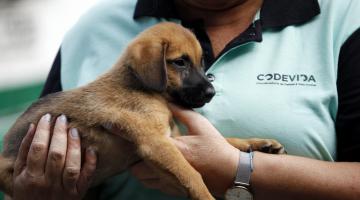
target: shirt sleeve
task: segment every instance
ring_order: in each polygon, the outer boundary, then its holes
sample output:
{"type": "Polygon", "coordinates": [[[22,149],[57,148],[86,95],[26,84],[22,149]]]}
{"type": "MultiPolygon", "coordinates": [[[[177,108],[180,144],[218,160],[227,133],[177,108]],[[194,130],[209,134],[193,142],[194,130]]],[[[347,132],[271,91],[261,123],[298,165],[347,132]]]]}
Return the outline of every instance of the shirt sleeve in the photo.
{"type": "Polygon", "coordinates": [[[61,80],[61,50],[59,50],[52,65],[51,69],[46,81],[43,89],[41,93],[40,97],[47,96],[45,95],[53,93],[57,92],[62,91],[61,80]]]}
{"type": "Polygon", "coordinates": [[[339,57],[337,86],[338,92],[338,101],[339,99],[338,111],[336,121],[337,143],[337,154],[338,161],[360,161],[360,27],[346,40],[341,49],[339,57]]]}

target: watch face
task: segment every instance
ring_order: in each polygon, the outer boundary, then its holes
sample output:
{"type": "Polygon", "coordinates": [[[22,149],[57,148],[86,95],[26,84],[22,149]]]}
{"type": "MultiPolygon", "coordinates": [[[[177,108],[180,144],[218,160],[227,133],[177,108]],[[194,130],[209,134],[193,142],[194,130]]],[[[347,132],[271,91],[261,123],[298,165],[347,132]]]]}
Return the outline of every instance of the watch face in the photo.
{"type": "Polygon", "coordinates": [[[249,190],[246,188],[241,186],[237,186],[227,190],[227,191],[225,195],[225,199],[228,200],[253,200],[253,197],[249,190]]]}

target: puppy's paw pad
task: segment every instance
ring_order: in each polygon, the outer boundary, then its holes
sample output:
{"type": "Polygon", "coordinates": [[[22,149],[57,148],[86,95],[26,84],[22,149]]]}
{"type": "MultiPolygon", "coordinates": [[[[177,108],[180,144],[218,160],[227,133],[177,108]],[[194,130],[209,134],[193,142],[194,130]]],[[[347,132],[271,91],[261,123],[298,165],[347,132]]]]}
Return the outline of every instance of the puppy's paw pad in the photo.
{"type": "Polygon", "coordinates": [[[263,153],[280,154],[286,154],[286,152],[284,146],[280,144],[280,143],[275,140],[265,139],[258,139],[250,146],[252,146],[252,150],[256,151],[265,152],[263,153]]]}
{"type": "Polygon", "coordinates": [[[268,144],[266,144],[260,147],[259,151],[266,153],[271,153],[272,149],[272,144],[270,143],[268,144]]]}

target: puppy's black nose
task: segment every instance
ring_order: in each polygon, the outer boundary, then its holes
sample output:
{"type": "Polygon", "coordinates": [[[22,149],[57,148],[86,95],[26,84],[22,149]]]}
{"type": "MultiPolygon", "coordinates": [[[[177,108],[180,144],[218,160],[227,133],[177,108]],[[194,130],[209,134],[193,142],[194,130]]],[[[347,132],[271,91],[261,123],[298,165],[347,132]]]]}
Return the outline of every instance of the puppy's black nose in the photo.
{"type": "Polygon", "coordinates": [[[216,93],[214,87],[210,86],[212,87],[207,87],[204,93],[204,97],[206,100],[206,102],[210,102],[210,101],[215,94],[216,93]]]}

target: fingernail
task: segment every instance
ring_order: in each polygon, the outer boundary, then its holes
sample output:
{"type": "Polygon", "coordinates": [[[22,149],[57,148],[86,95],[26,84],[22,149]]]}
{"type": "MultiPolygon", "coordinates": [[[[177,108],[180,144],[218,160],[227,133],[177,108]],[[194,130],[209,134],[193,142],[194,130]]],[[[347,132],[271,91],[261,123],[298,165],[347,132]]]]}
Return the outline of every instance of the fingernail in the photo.
{"type": "Polygon", "coordinates": [[[67,119],[65,115],[62,114],[58,119],[61,120],[59,121],[66,124],[67,123],[67,119]]]}
{"type": "Polygon", "coordinates": [[[71,137],[75,139],[78,139],[79,138],[79,134],[77,129],[75,128],[71,128],[70,133],[71,137]]]}
{"type": "Polygon", "coordinates": [[[31,132],[34,128],[35,126],[32,122],[29,126],[28,132],[31,132]]]}
{"type": "Polygon", "coordinates": [[[50,122],[51,118],[51,115],[48,113],[42,117],[42,120],[49,122],[50,122]]]}

